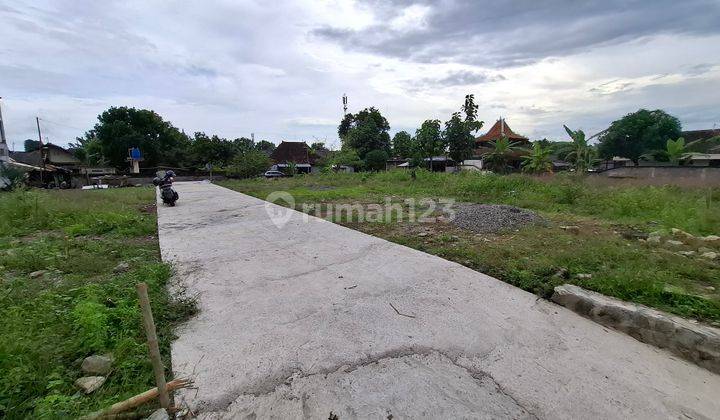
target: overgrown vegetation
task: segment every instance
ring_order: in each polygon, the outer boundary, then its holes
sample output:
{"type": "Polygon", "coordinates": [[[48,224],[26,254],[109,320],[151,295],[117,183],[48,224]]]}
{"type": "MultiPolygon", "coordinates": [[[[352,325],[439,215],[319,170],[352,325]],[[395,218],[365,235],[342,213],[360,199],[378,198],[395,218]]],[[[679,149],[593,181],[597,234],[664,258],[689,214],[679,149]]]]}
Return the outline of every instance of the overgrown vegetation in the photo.
{"type": "Polygon", "coordinates": [[[150,206],[154,201],[153,189],[139,188],[91,191],[17,191],[0,196],[0,334],[0,418],[71,418],[106,406],[151,388],[154,382],[143,333],[135,286],[142,281],[148,285],[164,359],[169,366],[169,344],[172,337],[171,326],[191,313],[194,307],[191,301],[171,301],[166,288],[171,269],[159,259],[155,217],[150,206]],[[88,396],[78,393],[73,384],[81,374],[80,363],[85,356],[112,352],[115,361],[107,382],[96,392],[88,396]],[[128,263],[129,269],[113,272],[119,263],[128,263]]]}
{"type": "Polygon", "coordinates": [[[348,226],[453,260],[543,296],[547,296],[555,285],[569,282],[619,298],[641,303],[679,314],[720,323],[720,267],[717,262],[688,258],[637,240],[636,235],[679,228],[697,235],[720,234],[720,188],[685,190],[675,187],[597,187],[586,178],[564,176],[542,179],[522,175],[500,176],[467,172],[453,174],[418,171],[414,180],[409,172],[399,170],[374,174],[339,174],[296,177],[292,179],[228,181],[225,186],[262,198],[272,191],[283,190],[292,193],[298,204],[342,202],[383,203],[387,196],[396,202],[408,198],[452,198],[460,202],[508,204],[537,211],[552,222],[549,227],[531,227],[500,235],[478,235],[447,225],[400,224],[392,220],[385,223],[359,223],[344,221],[348,226]],[[560,229],[561,224],[579,226],[579,234],[560,229]],[[433,229],[433,235],[416,235],[420,227],[433,229]],[[591,274],[588,279],[576,274],[591,274]]]}

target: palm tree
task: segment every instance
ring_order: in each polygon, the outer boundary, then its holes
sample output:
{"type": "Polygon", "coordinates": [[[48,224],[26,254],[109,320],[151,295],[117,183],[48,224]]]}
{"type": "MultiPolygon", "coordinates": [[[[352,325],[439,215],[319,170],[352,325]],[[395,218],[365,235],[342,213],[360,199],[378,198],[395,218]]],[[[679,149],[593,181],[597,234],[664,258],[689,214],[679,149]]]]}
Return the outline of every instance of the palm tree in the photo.
{"type": "Polygon", "coordinates": [[[563,124],[565,130],[573,141],[562,149],[565,154],[564,158],[573,163],[574,169],[579,173],[586,173],[594,161],[594,150],[588,144],[585,134],[582,130],[573,131],[563,124]]]}
{"type": "Polygon", "coordinates": [[[550,157],[551,150],[548,148],[544,148],[539,142],[535,142],[529,155],[523,156],[522,168],[523,172],[538,173],[552,172],[552,164],[550,157]]]}
{"type": "Polygon", "coordinates": [[[508,171],[509,163],[511,157],[514,153],[527,150],[519,146],[520,142],[510,142],[507,137],[503,137],[495,141],[491,142],[491,151],[487,152],[482,155],[484,166],[486,165],[492,170],[496,172],[505,173],[508,171]]]}

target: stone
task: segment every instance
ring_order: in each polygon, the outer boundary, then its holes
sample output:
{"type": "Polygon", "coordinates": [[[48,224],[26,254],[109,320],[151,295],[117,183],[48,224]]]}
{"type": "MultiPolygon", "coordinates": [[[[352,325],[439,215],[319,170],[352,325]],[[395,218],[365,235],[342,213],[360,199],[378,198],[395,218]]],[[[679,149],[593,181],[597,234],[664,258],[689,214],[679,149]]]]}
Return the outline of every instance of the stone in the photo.
{"type": "Polygon", "coordinates": [[[667,244],[671,246],[681,246],[685,245],[683,242],[675,240],[667,240],[666,243],[667,244]]]}
{"type": "Polygon", "coordinates": [[[422,232],[417,235],[417,236],[421,237],[425,237],[429,235],[427,232],[422,232]]]}
{"type": "Polygon", "coordinates": [[[170,418],[167,412],[164,408],[160,408],[152,413],[146,420],[169,420],[170,418]]]}
{"type": "Polygon", "coordinates": [[[705,247],[699,247],[698,249],[698,253],[702,254],[703,253],[713,252],[713,250],[709,248],[705,247]]]}
{"type": "Polygon", "coordinates": [[[570,277],[569,272],[566,268],[560,268],[554,273],[553,277],[555,278],[559,278],[566,279],[570,277]]]}
{"type": "Polygon", "coordinates": [[[671,233],[675,236],[687,238],[695,238],[695,236],[691,234],[680,229],[675,228],[671,228],[671,233]]]}
{"type": "Polygon", "coordinates": [[[97,390],[103,385],[106,380],[105,376],[88,376],[79,378],[75,381],[75,385],[82,390],[85,394],[89,394],[97,390]]]}
{"type": "Polygon", "coordinates": [[[705,289],[709,291],[715,291],[716,289],[715,287],[711,286],[706,286],[705,289]]]}
{"type": "Polygon", "coordinates": [[[652,244],[660,244],[661,240],[661,237],[659,236],[649,236],[646,241],[647,243],[652,244]]]}
{"type": "Polygon", "coordinates": [[[31,273],[29,274],[30,278],[35,279],[44,276],[47,272],[47,270],[39,270],[31,273]]]}
{"type": "Polygon", "coordinates": [[[676,254],[682,256],[688,257],[692,256],[697,252],[693,251],[679,251],[674,254],[676,254]]]}
{"type": "Polygon", "coordinates": [[[661,232],[663,231],[653,231],[648,234],[649,237],[661,237],[663,233],[661,232]]]}
{"type": "Polygon", "coordinates": [[[703,237],[700,239],[706,242],[720,242],[720,236],[714,235],[711,235],[703,237]]]}
{"type": "Polygon", "coordinates": [[[569,226],[560,226],[561,229],[576,234],[580,233],[580,227],[575,225],[571,225],[569,226]]]}
{"type": "Polygon", "coordinates": [[[600,324],[626,333],[639,341],[667,349],[678,356],[716,373],[720,373],[720,329],[672,315],[638,304],[629,303],[569,284],[555,287],[551,300],[571,310],[600,324]]]}
{"type": "Polygon", "coordinates": [[[592,278],[592,274],[581,273],[576,275],[576,278],[581,279],[590,279],[592,278]]]}
{"type": "Polygon", "coordinates": [[[713,260],[717,259],[719,255],[717,252],[707,252],[703,253],[699,256],[702,258],[713,260]]]}
{"type": "Polygon", "coordinates": [[[112,355],[92,355],[84,359],[81,366],[82,371],[86,373],[93,374],[105,375],[109,373],[111,369],[112,364],[114,360],[112,355]]]}
{"type": "Polygon", "coordinates": [[[118,264],[113,270],[114,273],[122,273],[127,271],[130,269],[130,265],[126,262],[122,262],[118,264]]]}

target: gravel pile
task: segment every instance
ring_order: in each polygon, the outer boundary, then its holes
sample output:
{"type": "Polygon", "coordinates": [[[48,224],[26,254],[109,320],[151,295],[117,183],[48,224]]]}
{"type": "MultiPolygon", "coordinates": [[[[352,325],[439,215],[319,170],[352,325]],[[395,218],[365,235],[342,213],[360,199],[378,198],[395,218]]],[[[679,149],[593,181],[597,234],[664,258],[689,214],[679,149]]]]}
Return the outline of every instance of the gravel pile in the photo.
{"type": "Polygon", "coordinates": [[[467,229],[479,233],[493,233],[520,228],[532,224],[543,223],[544,219],[534,212],[524,209],[511,206],[503,205],[465,204],[459,204],[456,209],[456,213],[452,223],[461,228],[467,229]]]}

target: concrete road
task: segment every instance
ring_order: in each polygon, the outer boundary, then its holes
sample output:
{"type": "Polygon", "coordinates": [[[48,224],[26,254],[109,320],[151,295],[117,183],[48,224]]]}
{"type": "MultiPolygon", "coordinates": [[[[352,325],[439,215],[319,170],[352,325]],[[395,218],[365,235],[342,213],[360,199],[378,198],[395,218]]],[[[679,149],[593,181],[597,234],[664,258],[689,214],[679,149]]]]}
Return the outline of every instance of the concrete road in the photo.
{"type": "Polygon", "coordinates": [[[279,229],[266,214],[266,202],[207,183],[177,183],[180,199],[176,208],[158,206],[160,241],[163,259],[175,265],[178,279],[199,296],[200,314],[180,329],[172,348],[173,366],[176,376],[193,376],[197,389],[180,395],[203,418],[232,418],[327,419],[331,412],[341,419],[364,418],[545,418],[670,418],[691,419],[720,418],[720,376],[588,320],[526,292],[455,263],[314,218],[304,221],[303,214],[270,205],[270,211],[289,212],[287,225],[279,229]]]}

